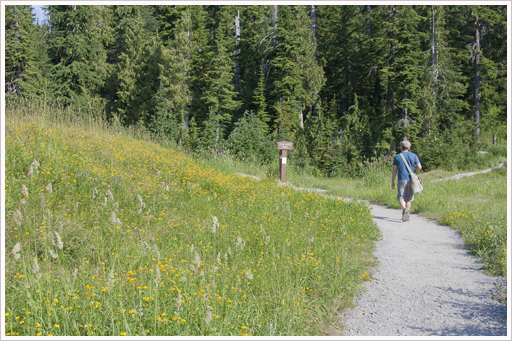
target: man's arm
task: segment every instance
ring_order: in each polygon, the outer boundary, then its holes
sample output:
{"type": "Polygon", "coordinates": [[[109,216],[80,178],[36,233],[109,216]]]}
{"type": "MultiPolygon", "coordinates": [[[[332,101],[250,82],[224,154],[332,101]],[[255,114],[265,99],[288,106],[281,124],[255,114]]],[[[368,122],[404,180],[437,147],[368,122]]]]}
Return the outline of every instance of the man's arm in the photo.
{"type": "Polygon", "coordinates": [[[391,188],[394,189],[395,187],[395,178],[397,174],[398,167],[395,165],[393,165],[392,178],[391,188]]]}
{"type": "Polygon", "coordinates": [[[419,170],[423,170],[422,169],[421,163],[417,163],[415,166],[415,172],[416,174],[419,170]]]}

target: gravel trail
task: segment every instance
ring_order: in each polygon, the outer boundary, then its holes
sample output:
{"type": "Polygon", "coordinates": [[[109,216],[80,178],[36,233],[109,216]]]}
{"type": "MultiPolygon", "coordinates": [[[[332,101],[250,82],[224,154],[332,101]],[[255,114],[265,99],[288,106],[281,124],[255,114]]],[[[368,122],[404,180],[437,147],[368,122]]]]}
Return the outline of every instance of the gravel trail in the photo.
{"type": "Polygon", "coordinates": [[[483,273],[476,257],[469,255],[464,247],[464,241],[458,233],[450,228],[414,214],[408,222],[401,222],[401,210],[374,205],[371,211],[383,237],[377,244],[374,255],[380,263],[373,274],[373,279],[366,283],[366,290],[355,299],[356,307],[348,310],[340,318],[340,324],[347,327],[337,335],[352,336],[507,336],[507,308],[491,299],[490,293],[494,288],[493,282],[496,278],[483,273]]]}

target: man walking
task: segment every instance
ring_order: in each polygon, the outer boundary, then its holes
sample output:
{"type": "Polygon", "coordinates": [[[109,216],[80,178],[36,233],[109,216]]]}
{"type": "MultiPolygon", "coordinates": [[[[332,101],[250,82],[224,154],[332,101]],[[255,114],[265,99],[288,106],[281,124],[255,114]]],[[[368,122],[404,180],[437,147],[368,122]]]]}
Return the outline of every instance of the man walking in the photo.
{"type": "Polygon", "coordinates": [[[402,209],[402,219],[404,222],[409,220],[410,216],[411,203],[414,199],[414,194],[411,188],[410,183],[411,178],[406,165],[405,165],[404,158],[407,162],[411,170],[414,170],[414,173],[422,169],[420,162],[416,154],[410,152],[411,143],[408,141],[401,141],[401,149],[402,153],[395,156],[393,160],[392,182],[391,187],[395,189],[395,178],[398,172],[397,198],[402,209]],[[401,155],[405,156],[404,157],[403,159],[401,155]],[[416,169],[414,169],[415,165],[416,169]]]}

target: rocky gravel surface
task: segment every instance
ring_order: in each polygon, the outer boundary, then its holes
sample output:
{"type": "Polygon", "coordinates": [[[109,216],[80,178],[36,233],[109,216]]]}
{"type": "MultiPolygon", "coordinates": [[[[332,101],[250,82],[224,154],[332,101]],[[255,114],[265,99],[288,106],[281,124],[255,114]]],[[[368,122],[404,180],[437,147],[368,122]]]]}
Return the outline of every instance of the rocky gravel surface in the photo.
{"type": "Polygon", "coordinates": [[[345,327],[336,335],[353,336],[507,336],[507,306],[490,299],[496,277],[485,275],[477,258],[468,254],[461,236],[454,230],[413,214],[409,222],[402,222],[400,210],[374,205],[372,211],[376,223],[383,237],[377,244],[374,256],[380,261],[370,281],[366,282],[366,290],[355,299],[356,307],[350,309],[340,316],[340,324],[345,327]]]}

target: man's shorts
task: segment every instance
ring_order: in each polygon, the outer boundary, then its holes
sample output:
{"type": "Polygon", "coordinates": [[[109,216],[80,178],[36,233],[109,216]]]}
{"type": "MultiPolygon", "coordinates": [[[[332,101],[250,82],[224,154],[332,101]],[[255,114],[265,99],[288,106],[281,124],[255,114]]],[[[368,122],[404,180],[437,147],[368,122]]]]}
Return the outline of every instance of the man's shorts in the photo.
{"type": "Polygon", "coordinates": [[[403,200],[406,202],[412,202],[414,199],[414,194],[411,188],[409,185],[410,180],[399,180],[397,186],[397,199],[399,200],[403,200]]]}

